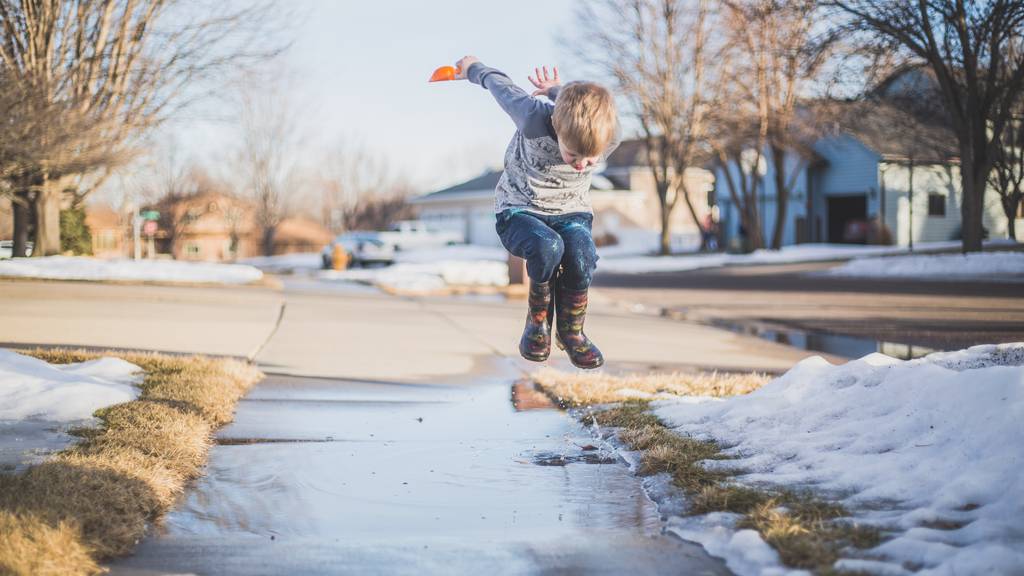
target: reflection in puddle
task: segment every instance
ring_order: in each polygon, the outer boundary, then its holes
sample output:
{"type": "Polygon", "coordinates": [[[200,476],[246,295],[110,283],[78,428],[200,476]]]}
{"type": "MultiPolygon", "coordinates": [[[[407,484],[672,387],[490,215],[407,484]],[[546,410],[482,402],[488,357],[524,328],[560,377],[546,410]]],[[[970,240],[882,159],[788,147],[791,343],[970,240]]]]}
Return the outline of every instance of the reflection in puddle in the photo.
{"type": "Polygon", "coordinates": [[[759,322],[742,322],[731,320],[713,320],[710,325],[737,333],[754,336],[766,340],[795,347],[804,350],[821,352],[849,358],[857,358],[877,352],[902,360],[907,360],[922,357],[941,350],[934,348],[896,342],[885,341],[864,337],[805,330],[759,322]]]}
{"type": "Polygon", "coordinates": [[[549,397],[541,391],[537,389],[533,381],[527,378],[516,381],[513,385],[511,391],[511,401],[516,411],[544,410],[552,410],[557,408],[549,397]]]}

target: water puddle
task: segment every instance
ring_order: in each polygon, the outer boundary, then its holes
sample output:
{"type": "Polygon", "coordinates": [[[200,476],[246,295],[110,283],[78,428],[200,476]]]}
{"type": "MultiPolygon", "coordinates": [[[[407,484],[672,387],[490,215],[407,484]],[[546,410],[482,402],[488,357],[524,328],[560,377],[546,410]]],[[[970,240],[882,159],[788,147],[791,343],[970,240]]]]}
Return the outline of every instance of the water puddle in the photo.
{"type": "Polygon", "coordinates": [[[475,573],[488,570],[504,573],[538,573],[556,567],[588,573],[722,573],[722,566],[694,545],[662,534],[664,523],[640,482],[610,448],[599,448],[590,433],[526,383],[513,383],[504,378],[478,379],[470,384],[420,385],[270,377],[239,403],[235,422],[221,430],[203,478],[199,479],[154,535],[144,540],[134,556],[112,563],[113,574],[145,570],[206,573],[475,573]]]}
{"type": "MultiPolygon", "coordinates": [[[[79,439],[66,433],[71,424],[33,420],[21,420],[19,421],[0,421],[0,472],[21,472],[29,466],[43,461],[50,455],[67,447],[79,439]]],[[[84,421],[74,424],[79,425],[89,424],[93,421],[84,421]]]]}
{"type": "Polygon", "coordinates": [[[907,360],[922,357],[942,349],[933,348],[898,342],[886,341],[864,337],[805,330],[782,325],[762,322],[743,322],[717,319],[706,323],[712,326],[725,329],[735,333],[753,336],[769,341],[811,351],[821,352],[849,358],[859,358],[865,355],[877,352],[902,360],[907,360]]]}

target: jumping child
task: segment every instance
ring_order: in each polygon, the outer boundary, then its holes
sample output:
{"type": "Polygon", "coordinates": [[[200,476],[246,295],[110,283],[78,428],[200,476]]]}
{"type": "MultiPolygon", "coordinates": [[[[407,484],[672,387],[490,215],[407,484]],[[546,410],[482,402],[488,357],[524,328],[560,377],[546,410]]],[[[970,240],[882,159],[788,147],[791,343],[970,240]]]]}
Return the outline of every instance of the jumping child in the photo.
{"type": "Polygon", "coordinates": [[[573,365],[587,370],[603,365],[602,353],[584,333],[589,287],[598,257],[591,232],[593,217],[589,195],[593,170],[618,146],[616,112],[612,96],[602,85],[586,82],[571,82],[561,88],[556,68],[550,76],[546,67],[528,80],[538,89],[530,95],[517,86],[504,73],[484,65],[474,57],[466,56],[457,63],[460,77],[489,90],[518,128],[505,153],[504,171],[495,190],[496,231],[508,252],[525,260],[530,281],[527,322],[519,346],[522,357],[542,363],[550,354],[552,314],[555,319],[556,343],[567,352],[573,365]]]}

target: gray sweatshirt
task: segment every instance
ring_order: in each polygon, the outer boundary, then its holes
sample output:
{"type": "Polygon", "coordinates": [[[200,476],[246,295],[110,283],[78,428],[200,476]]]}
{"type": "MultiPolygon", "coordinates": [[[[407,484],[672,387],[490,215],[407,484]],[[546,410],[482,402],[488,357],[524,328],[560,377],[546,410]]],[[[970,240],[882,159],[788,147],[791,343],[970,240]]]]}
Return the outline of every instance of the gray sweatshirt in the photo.
{"type": "MultiPolygon", "coordinates": [[[[558,91],[557,86],[549,91],[549,101],[532,97],[516,85],[504,73],[477,62],[468,67],[467,76],[470,81],[490,91],[498,103],[513,120],[517,130],[506,150],[503,173],[495,190],[495,213],[511,208],[551,215],[575,212],[592,212],[589,193],[594,166],[578,171],[563,161],[551,120],[558,91]]],[[[619,145],[617,139],[601,156],[602,161],[619,145]]]]}

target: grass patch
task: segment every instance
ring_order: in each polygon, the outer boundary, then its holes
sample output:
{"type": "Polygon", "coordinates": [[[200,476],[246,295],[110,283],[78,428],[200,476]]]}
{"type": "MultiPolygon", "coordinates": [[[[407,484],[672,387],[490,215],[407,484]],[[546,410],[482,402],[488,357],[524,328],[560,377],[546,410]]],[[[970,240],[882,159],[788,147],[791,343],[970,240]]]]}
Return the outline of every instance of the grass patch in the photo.
{"type": "Polygon", "coordinates": [[[0,475],[0,574],[100,574],[99,561],[130,552],[143,536],[147,524],[161,517],[182,493],[187,483],[199,476],[212,444],[212,431],[231,420],[236,402],[263,374],[241,361],[200,357],[176,357],[147,353],[103,354],[71,350],[36,350],[26,354],[56,364],[87,361],[105,355],[120,357],[143,368],[145,375],[139,399],[98,410],[99,426],[72,430],[82,441],[19,475],[0,475]]]}
{"type": "Polygon", "coordinates": [[[620,402],[636,396],[663,394],[722,397],[746,394],[760,388],[772,378],[762,373],[741,373],[707,372],[685,373],[681,372],[637,374],[615,376],[602,373],[570,373],[544,367],[532,375],[535,382],[560,405],[565,408],[620,402]]]}
{"type": "Polygon", "coordinates": [[[825,575],[837,573],[832,567],[846,548],[868,549],[879,545],[881,537],[877,529],[849,522],[846,518],[849,514],[841,505],[825,500],[810,493],[737,484],[733,479],[740,471],[709,470],[703,463],[709,460],[728,458],[716,442],[683,436],[666,427],[650,410],[650,400],[638,399],[624,400],[623,391],[640,391],[647,394],[667,393],[724,396],[748,393],[768,382],[768,377],[758,374],[741,375],[709,373],[693,375],[682,374],[615,377],[603,375],[568,374],[544,368],[534,376],[538,386],[565,407],[577,407],[616,403],[612,406],[589,414],[597,425],[617,428],[618,437],[628,448],[641,452],[641,461],[637,472],[642,475],[669,473],[673,482],[688,495],[688,513],[732,512],[743,516],[737,527],[754,529],[776,550],[785,565],[825,575]]]}

